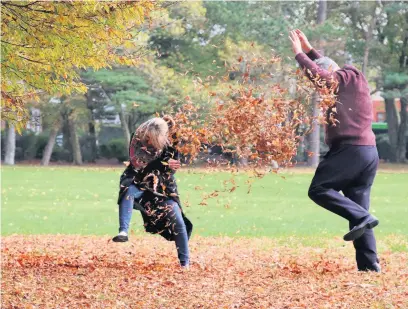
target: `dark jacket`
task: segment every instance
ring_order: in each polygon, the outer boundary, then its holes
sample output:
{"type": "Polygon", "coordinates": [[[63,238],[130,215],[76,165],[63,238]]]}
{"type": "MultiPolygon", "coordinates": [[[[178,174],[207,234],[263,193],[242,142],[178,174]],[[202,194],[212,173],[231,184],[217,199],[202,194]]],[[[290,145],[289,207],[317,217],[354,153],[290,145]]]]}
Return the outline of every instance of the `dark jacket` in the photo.
{"type": "Polygon", "coordinates": [[[347,65],[333,73],[320,68],[313,60],[323,57],[316,50],[312,49],[308,54],[300,53],[296,55],[296,59],[301,67],[307,71],[307,76],[313,80],[318,74],[323,81],[324,79],[329,87],[335,81],[338,85],[337,97],[335,107],[328,110],[328,114],[333,113],[338,123],[334,124],[329,123],[326,128],[326,142],[329,146],[345,144],[354,145],[376,145],[375,136],[372,130],[372,102],[368,82],[362,73],[353,66],[347,65]]]}
{"type": "MultiPolygon", "coordinates": [[[[159,216],[161,207],[162,209],[168,200],[173,200],[182,208],[178,193],[177,184],[174,175],[174,171],[169,168],[168,163],[170,159],[178,160],[179,154],[175,148],[169,146],[164,149],[159,157],[151,161],[143,168],[135,169],[131,162],[120,177],[120,184],[118,204],[124,196],[129,186],[133,184],[140,189],[144,191],[142,198],[134,201],[134,209],[140,210],[142,215],[146,232],[156,234],[158,233],[165,238],[170,241],[174,240],[172,230],[168,228],[168,220],[161,220],[159,216]]],[[[192,232],[193,225],[185,216],[182,211],[183,218],[186,226],[189,238],[192,232]]]]}

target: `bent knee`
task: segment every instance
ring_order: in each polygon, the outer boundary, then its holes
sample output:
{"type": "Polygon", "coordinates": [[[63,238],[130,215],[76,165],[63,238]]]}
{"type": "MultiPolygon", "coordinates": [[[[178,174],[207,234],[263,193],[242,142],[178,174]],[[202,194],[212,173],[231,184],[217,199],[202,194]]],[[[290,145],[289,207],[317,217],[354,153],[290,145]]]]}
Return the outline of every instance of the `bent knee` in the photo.
{"type": "Polygon", "coordinates": [[[178,203],[172,200],[168,200],[164,203],[164,207],[167,212],[176,213],[180,208],[179,209],[178,203]]]}
{"type": "Polygon", "coordinates": [[[173,218],[178,221],[179,221],[182,216],[181,213],[181,209],[177,202],[173,201],[166,201],[162,209],[166,215],[167,216],[173,218]]]}
{"type": "Polygon", "coordinates": [[[311,200],[315,201],[319,200],[322,196],[323,195],[324,195],[327,190],[325,188],[318,186],[311,186],[308,191],[308,195],[311,200]]]}
{"type": "Polygon", "coordinates": [[[143,195],[143,191],[142,191],[134,185],[130,185],[127,191],[127,196],[131,197],[132,198],[138,199],[139,198],[143,195]]]}
{"type": "Polygon", "coordinates": [[[166,205],[166,209],[167,215],[175,225],[176,229],[185,229],[185,222],[184,222],[182,214],[181,209],[177,202],[171,201],[173,202],[167,202],[166,205]]]}

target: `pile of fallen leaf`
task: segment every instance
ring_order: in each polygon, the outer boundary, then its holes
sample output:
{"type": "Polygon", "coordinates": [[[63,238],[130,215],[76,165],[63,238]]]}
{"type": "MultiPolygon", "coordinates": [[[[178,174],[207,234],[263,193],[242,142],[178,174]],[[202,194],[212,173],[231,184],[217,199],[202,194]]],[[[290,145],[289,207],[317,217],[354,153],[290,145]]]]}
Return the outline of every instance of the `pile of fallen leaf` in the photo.
{"type": "Polygon", "coordinates": [[[280,309],[311,308],[315,309],[324,308],[364,309],[373,308],[408,308],[408,254],[384,252],[381,257],[384,274],[356,272],[352,244],[345,246],[341,240],[331,240],[326,249],[304,247],[294,238],[288,237],[284,243],[293,242],[289,248],[272,239],[214,238],[193,237],[190,243],[192,263],[189,271],[179,270],[173,241],[169,243],[157,236],[133,237],[129,243],[113,243],[106,237],[40,235],[42,236],[13,236],[3,237],[1,247],[2,261],[1,308],[134,308],[147,309],[206,308],[210,309],[221,308],[273,308],[280,309]]]}
{"type": "MultiPolygon", "coordinates": [[[[329,88],[317,75],[314,79],[320,96],[318,107],[321,111],[317,117],[312,117],[312,95],[316,89],[299,69],[295,72],[288,70],[282,74],[292,81],[283,85],[281,80],[277,80],[270,72],[282,60],[277,57],[265,59],[261,57],[252,58],[249,56],[237,58],[237,62],[225,67],[226,73],[217,79],[208,78],[204,81],[198,77],[195,82],[197,91],[208,91],[208,101],[205,105],[193,103],[188,96],[185,103],[173,114],[176,124],[174,141],[178,143],[178,150],[185,156],[194,159],[201,153],[206,152],[208,147],[216,145],[221,147],[224,154],[229,153],[239,159],[244,158],[247,164],[253,167],[270,167],[274,162],[276,166],[285,167],[291,165],[296,154],[301,139],[311,131],[313,121],[322,124],[330,123],[335,125],[335,110],[328,111],[335,103],[335,82],[329,88]],[[237,72],[237,68],[241,63],[245,63],[243,72],[231,81],[229,77],[231,73],[237,72]],[[213,90],[214,80],[218,91],[213,90]],[[291,84],[297,86],[290,92],[291,84]]],[[[229,165],[221,160],[214,165],[229,165]]]]}

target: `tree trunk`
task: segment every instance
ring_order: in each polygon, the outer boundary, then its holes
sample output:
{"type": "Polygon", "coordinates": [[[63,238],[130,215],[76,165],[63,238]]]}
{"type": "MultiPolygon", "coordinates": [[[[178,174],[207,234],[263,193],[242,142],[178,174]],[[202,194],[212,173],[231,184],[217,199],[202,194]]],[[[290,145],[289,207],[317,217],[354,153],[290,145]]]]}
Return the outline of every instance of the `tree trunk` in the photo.
{"type": "Polygon", "coordinates": [[[325,0],[319,0],[318,7],[317,24],[320,24],[324,23],[327,18],[327,1],[325,0]]]}
{"type": "MultiPolygon", "coordinates": [[[[400,126],[398,130],[398,141],[396,157],[398,162],[402,163],[407,161],[406,155],[407,145],[406,146],[407,141],[406,134],[407,134],[408,120],[407,110],[408,102],[408,95],[404,96],[402,89],[400,100],[401,107],[400,116],[400,126]]],[[[400,67],[401,71],[405,70],[407,65],[408,57],[407,53],[408,41],[408,27],[405,32],[405,36],[401,53],[400,60],[400,67]]],[[[405,14],[406,20],[408,23],[408,14],[405,14]]]]}
{"type": "MultiPolygon", "coordinates": [[[[406,139],[407,125],[408,127],[407,112],[408,98],[402,94],[407,85],[394,85],[394,87],[389,87],[384,91],[393,90],[398,87],[400,91],[400,98],[401,110],[399,115],[394,102],[394,98],[385,99],[386,113],[386,117],[388,125],[388,133],[391,149],[391,162],[406,162],[406,139]]],[[[408,43],[408,31],[406,31],[399,61],[400,68],[403,73],[406,65],[406,56],[407,58],[406,50],[408,43]]],[[[406,15],[407,20],[408,22],[408,15],[406,15]]]]}
{"type": "MultiPolygon", "coordinates": [[[[406,52],[407,51],[408,41],[408,29],[407,29],[405,34],[405,38],[404,40],[402,49],[401,54],[399,61],[400,65],[400,68],[404,70],[408,64],[408,56],[406,52]]],[[[408,16],[407,18],[407,24],[408,22],[408,16]]]]}
{"type": "Polygon", "coordinates": [[[87,102],[87,108],[89,112],[90,117],[89,118],[88,125],[89,141],[88,139],[87,143],[91,144],[89,145],[91,150],[91,159],[90,157],[91,162],[96,162],[97,157],[98,159],[98,154],[97,139],[95,125],[95,115],[94,111],[96,106],[94,101],[95,99],[91,94],[90,96],[90,91],[95,91],[95,88],[91,87],[90,87],[85,95],[87,102]]]}
{"type": "Polygon", "coordinates": [[[377,18],[375,14],[376,7],[375,7],[373,16],[372,17],[369,27],[368,28],[366,33],[365,31],[365,43],[363,57],[362,72],[364,76],[367,76],[368,70],[369,57],[371,46],[370,46],[373,35],[373,31],[375,27],[377,18]]]}
{"type": "Polygon", "coordinates": [[[388,133],[391,150],[391,159],[390,157],[391,162],[396,162],[397,160],[396,154],[398,141],[398,137],[399,119],[397,109],[395,103],[394,104],[395,99],[393,98],[386,98],[385,101],[386,116],[386,120],[388,125],[388,133]]]}
{"type": "MultiPolygon", "coordinates": [[[[309,136],[309,146],[308,165],[315,168],[319,165],[320,151],[320,125],[316,120],[313,124],[311,133],[309,136]]],[[[318,7],[317,24],[321,24],[324,23],[327,17],[327,4],[326,0],[319,0],[318,7]]],[[[319,106],[318,97],[316,93],[315,93],[312,99],[313,105],[313,118],[317,119],[320,111],[319,106]]],[[[322,39],[319,44],[322,45],[322,39]]],[[[321,50],[321,53],[324,54],[323,50],[321,50]]]]}
{"type": "Polygon", "coordinates": [[[44,150],[42,159],[41,164],[41,165],[46,166],[50,165],[49,164],[57,136],[60,128],[60,124],[59,123],[55,123],[57,124],[54,124],[51,130],[47,144],[44,150]]]}
{"type": "Polygon", "coordinates": [[[318,98],[317,92],[316,94],[315,92],[312,98],[313,106],[313,119],[317,119],[313,122],[312,126],[312,130],[309,136],[308,151],[308,166],[314,167],[314,168],[318,166],[319,162],[320,152],[320,126],[317,120],[318,117],[320,112],[318,98]]]}
{"type": "Polygon", "coordinates": [[[6,150],[4,162],[5,165],[14,165],[15,163],[15,158],[16,138],[16,134],[14,125],[10,124],[8,126],[6,138],[6,144],[5,146],[6,150]]]}
{"type": "Polygon", "coordinates": [[[90,137],[91,149],[92,153],[91,162],[96,162],[96,160],[98,157],[97,139],[96,135],[95,122],[93,112],[91,118],[91,119],[88,124],[89,135],[90,137]]]}
{"type": "MultiPolygon", "coordinates": [[[[71,155],[72,156],[73,151],[72,148],[71,139],[70,135],[69,122],[68,117],[69,119],[69,114],[67,113],[63,113],[61,114],[62,120],[62,124],[63,144],[63,148],[68,150],[71,155]]],[[[72,157],[70,159],[71,161],[72,159],[72,157]]]]}
{"type": "Polygon", "coordinates": [[[364,52],[363,57],[362,72],[364,76],[367,76],[368,70],[369,57],[371,46],[371,42],[373,38],[373,32],[375,29],[377,21],[377,7],[381,7],[382,5],[381,0],[377,0],[373,10],[370,23],[368,27],[367,32],[364,32],[365,37],[365,41],[364,52]]]}
{"type": "Polygon", "coordinates": [[[121,122],[121,124],[127,144],[128,146],[130,143],[130,130],[129,130],[127,118],[124,110],[121,108],[119,113],[119,117],[121,122]]]}
{"type": "Polygon", "coordinates": [[[366,39],[366,41],[364,49],[363,61],[362,68],[362,72],[364,76],[367,76],[367,71],[368,63],[370,48],[369,44],[366,39]]]}
{"type": "Polygon", "coordinates": [[[70,133],[70,140],[73,153],[73,158],[74,164],[79,165],[83,165],[81,151],[78,136],[76,130],[75,122],[71,114],[68,118],[68,125],[70,133]]]}
{"type": "Polygon", "coordinates": [[[408,98],[404,97],[401,97],[400,100],[401,104],[400,119],[400,124],[398,130],[398,135],[396,149],[396,162],[401,163],[407,162],[406,161],[407,143],[406,145],[407,139],[406,135],[407,133],[408,119],[407,114],[408,98]]]}

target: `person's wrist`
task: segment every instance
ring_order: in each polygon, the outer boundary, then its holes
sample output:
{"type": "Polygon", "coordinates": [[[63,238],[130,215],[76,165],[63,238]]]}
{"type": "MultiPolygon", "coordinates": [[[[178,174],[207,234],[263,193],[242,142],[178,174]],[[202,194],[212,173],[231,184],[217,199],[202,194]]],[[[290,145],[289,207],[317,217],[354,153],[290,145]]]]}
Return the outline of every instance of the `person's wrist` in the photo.
{"type": "Polygon", "coordinates": [[[302,49],[298,50],[295,50],[295,56],[297,56],[299,54],[303,53],[302,49]]]}
{"type": "Polygon", "coordinates": [[[309,53],[313,48],[310,44],[306,44],[304,51],[305,53],[309,53]]]}

